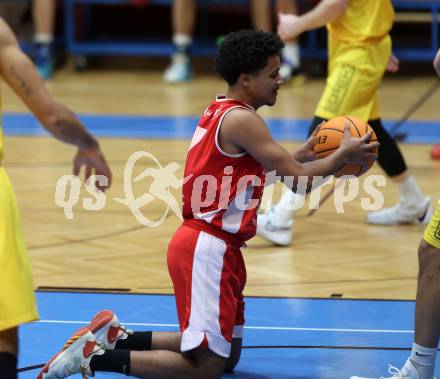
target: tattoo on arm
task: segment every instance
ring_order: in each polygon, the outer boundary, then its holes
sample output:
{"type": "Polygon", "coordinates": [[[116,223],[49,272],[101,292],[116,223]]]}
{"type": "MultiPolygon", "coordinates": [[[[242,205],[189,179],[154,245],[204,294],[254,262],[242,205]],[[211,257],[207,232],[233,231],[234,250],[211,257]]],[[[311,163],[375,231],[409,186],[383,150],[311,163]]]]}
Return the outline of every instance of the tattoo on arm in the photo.
{"type": "Polygon", "coordinates": [[[24,91],[27,96],[29,96],[32,94],[32,90],[31,89],[26,82],[22,77],[16,70],[14,66],[12,65],[10,69],[11,71],[12,76],[18,81],[21,87],[24,91]]]}
{"type": "Polygon", "coordinates": [[[60,122],[59,122],[53,132],[54,136],[65,142],[75,145],[80,148],[89,149],[96,148],[99,146],[97,140],[78,122],[74,122],[65,120],[60,122]]]}

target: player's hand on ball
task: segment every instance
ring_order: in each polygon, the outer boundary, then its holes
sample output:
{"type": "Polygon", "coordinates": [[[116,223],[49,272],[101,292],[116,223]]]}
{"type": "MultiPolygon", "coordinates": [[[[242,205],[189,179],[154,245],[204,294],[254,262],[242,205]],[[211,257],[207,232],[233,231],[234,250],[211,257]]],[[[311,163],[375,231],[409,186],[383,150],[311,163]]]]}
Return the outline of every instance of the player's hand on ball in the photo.
{"type": "Polygon", "coordinates": [[[312,133],[304,145],[295,152],[294,151],[293,156],[298,162],[303,163],[312,161],[316,159],[316,156],[314,150],[315,141],[315,137],[321,125],[325,124],[325,121],[323,121],[318,125],[317,125],[312,133]]]}
{"type": "Polygon", "coordinates": [[[374,131],[371,130],[360,138],[353,137],[350,131],[350,125],[348,121],[344,125],[344,135],[342,139],[340,144],[341,148],[345,150],[346,156],[345,162],[351,164],[349,163],[363,164],[363,162],[373,159],[377,159],[377,150],[379,146],[378,142],[369,142],[370,139],[374,131]]]}
{"type": "Polygon", "coordinates": [[[301,147],[294,153],[294,157],[298,162],[303,163],[315,160],[314,147],[314,134],[312,134],[308,139],[305,144],[301,147]]]}

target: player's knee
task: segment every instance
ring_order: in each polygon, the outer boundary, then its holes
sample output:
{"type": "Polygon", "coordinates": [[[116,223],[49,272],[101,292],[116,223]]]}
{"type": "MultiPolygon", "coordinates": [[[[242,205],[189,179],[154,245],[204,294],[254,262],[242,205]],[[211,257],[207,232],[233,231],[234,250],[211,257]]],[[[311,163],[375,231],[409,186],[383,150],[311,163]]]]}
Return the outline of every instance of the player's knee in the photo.
{"type": "Polygon", "coordinates": [[[212,366],[210,367],[206,366],[202,366],[204,367],[199,366],[197,370],[195,372],[191,372],[188,376],[182,377],[185,379],[194,379],[195,377],[199,378],[210,379],[221,379],[223,372],[220,367],[212,366]]]}
{"type": "Polygon", "coordinates": [[[238,338],[233,340],[231,348],[231,354],[229,358],[227,359],[225,368],[225,372],[232,372],[238,363],[240,359],[241,353],[242,341],[241,337],[239,340],[238,338]]]}
{"type": "MultiPolygon", "coordinates": [[[[198,377],[202,378],[211,379],[219,379],[221,378],[224,371],[225,364],[214,364],[212,365],[207,365],[199,366],[198,375],[198,377]]],[[[193,379],[195,378],[191,377],[187,379],[193,379]]]]}
{"type": "Polygon", "coordinates": [[[418,252],[419,264],[419,277],[423,277],[424,280],[432,281],[436,280],[440,280],[440,249],[437,248],[431,245],[424,240],[422,240],[419,246],[418,252]]]}
{"type": "MultiPolygon", "coordinates": [[[[196,377],[204,378],[209,379],[220,379],[225,369],[226,363],[226,359],[220,356],[205,348],[197,348],[189,354],[190,359],[194,362],[196,377]]],[[[193,375],[187,378],[189,379],[193,379],[193,375]]]]}

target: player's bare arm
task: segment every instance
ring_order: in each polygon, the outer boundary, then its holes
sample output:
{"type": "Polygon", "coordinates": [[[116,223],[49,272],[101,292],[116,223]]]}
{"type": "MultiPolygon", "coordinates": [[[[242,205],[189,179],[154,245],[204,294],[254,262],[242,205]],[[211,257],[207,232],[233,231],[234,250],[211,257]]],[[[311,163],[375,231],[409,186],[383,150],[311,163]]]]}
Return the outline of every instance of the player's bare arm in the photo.
{"type": "MultiPolygon", "coordinates": [[[[81,164],[86,166],[86,179],[93,174],[106,176],[111,183],[111,172],[99,147],[98,141],[87,131],[73,112],[63,104],[56,102],[47,91],[45,85],[38,75],[30,59],[19,49],[17,41],[9,26],[0,17],[0,73],[3,78],[37,118],[44,127],[56,138],[64,142],[77,146],[79,150],[74,161],[74,173],[78,175],[81,164]]],[[[99,186],[100,190],[104,188],[99,186]]]]}
{"type": "Polygon", "coordinates": [[[372,157],[376,157],[374,150],[378,147],[377,143],[367,143],[372,134],[368,134],[361,138],[352,137],[347,127],[343,140],[339,149],[326,158],[302,163],[298,161],[285,149],[274,141],[265,123],[256,113],[241,109],[234,109],[225,116],[220,132],[220,142],[222,149],[229,153],[247,152],[269,171],[275,170],[277,175],[283,177],[296,177],[305,176],[309,178],[310,184],[314,176],[327,176],[332,174],[344,163],[360,163],[372,157]]]}
{"type": "Polygon", "coordinates": [[[19,48],[16,40],[8,25],[0,18],[0,73],[4,79],[12,88],[38,119],[46,129],[58,139],[85,149],[89,149],[98,147],[98,142],[88,133],[75,116],[67,107],[54,101],[48,92],[30,60],[19,48]]]}
{"type": "Polygon", "coordinates": [[[288,40],[295,37],[306,31],[307,31],[322,27],[340,17],[344,14],[348,6],[348,0],[322,0],[318,5],[308,12],[300,16],[289,14],[279,14],[278,35],[284,40],[288,40]]]}

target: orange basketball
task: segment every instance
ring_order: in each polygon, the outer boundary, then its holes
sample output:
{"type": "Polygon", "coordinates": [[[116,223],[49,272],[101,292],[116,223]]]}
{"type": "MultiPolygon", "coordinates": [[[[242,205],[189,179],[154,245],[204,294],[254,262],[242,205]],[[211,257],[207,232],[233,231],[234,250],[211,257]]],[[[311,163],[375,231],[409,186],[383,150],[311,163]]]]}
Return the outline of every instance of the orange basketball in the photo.
{"type": "MultiPolygon", "coordinates": [[[[314,151],[317,159],[323,158],[329,155],[336,150],[339,146],[344,134],[344,124],[348,121],[350,125],[351,136],[360,137],[372,130],[369,124],[354,116],[338,116],[321,125],[315,136],[314,151]]],[[[375,160],[373,159],[369,159],[364,166],[357,164],[345,164],[335,173],[335,177],[340,177],[346,175],[360,176],[366,172],[374,164],[375,160]]],[[[369,142],[378,141],[374,131],[369,142]]]]}

